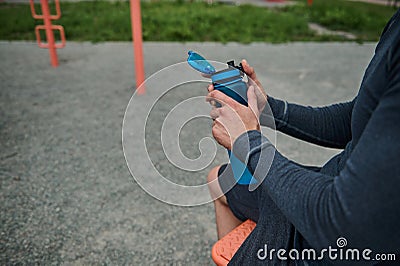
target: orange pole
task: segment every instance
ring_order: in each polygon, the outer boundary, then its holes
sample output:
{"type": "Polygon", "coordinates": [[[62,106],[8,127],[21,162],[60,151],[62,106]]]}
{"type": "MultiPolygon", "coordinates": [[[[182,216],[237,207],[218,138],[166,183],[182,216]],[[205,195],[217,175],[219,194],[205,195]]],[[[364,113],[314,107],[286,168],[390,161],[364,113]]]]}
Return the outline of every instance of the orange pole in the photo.
{"type": "Polygon", "coordinates": [[[47,40],[49,52],[50,54],[51,63],[53,67],[57,67],[58,65],[58,61],[55,44],[54,35],[53,33],[51,21],[48,0],[41,0],[42,11],[43,17],[47,40]]]}
{"type": "Polygon", "coordinates": [[[309,5],[310,7],[313,3],[313,0],[307,0],[308,7],[309,5]]]}
{"type": "Polygon", "coordinates": [[[145,86],[141,86],[145,79],[144,70],[143,60],[142,41],[142,30],[141,19],[140,4],[140,0],[130,0],[130,5],[132,29],[134,56],[135,70],[137,93],[140,94],[145,94],[145,86]]]}

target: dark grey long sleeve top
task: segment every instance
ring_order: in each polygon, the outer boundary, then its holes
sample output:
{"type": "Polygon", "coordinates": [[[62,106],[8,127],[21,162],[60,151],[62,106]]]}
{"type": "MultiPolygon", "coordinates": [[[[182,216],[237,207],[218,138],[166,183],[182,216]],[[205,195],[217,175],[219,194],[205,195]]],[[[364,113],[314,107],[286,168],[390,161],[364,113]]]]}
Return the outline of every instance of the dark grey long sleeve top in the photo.
{"type": "Polygon", "coordinates": [[[366,71],[358,94],[353,101],[320,108],[306,107],[288,103],[269,97],[268,102],[273,113],[277,129],[294,137],[317,144],[329,147],[342,148],[343,152],[333,158],[318,172],[305,169],[289,160],[279,153],[259,131],[250,131],[240,136],[234,143],[233,152],[241,161],[246,162],[250,171],[257,180],[263,180],[261,185],[266,187],[271,198],[311,246],[318,249],[334,246],[338,237],[345,236],[350,246],[371,249],[375,252],[390,252],[400,253],[400,10],[398,10],[386,27],[376,48],[375,54],[366,71]],[[266,162],[272,160],[271,168],[266,162]],[[268,157],[274,154],[273,159],[268,157]]]}

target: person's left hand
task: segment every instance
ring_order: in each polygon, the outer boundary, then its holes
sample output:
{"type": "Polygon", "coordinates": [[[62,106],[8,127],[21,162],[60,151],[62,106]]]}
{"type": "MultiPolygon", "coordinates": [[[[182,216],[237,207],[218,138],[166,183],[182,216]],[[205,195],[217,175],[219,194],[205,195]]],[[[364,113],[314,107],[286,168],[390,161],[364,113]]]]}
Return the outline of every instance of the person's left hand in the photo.
{"type": "Polygon", "coordinates": [[[260,112],[258,108],[257,99],[254,86],[250,86],[247,91],[248,101],[248,108],[221,92],[212,88],[209,88],[209,93],[206,100],[212,104],[214,101],[219,102],[222,106],[218,108],[214,106],[210,114],[211,118],[214,120],[212,128],[212,133],[217,142],[231,151],[234,141],[242,134],[251,130],[260,130],[259,118],[260,112]]]}

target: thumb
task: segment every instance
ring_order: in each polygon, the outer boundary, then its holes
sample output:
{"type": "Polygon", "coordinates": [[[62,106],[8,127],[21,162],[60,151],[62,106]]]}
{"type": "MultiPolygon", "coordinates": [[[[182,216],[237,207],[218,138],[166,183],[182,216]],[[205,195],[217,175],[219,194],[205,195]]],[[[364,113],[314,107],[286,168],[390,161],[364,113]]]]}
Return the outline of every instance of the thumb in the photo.
{"type": "Polygon", "coordinates": [[[259,112],[258,107],[257,98],[254,86],[252,85],[250,86],[249,86],[247,94],[248,100],[248,105],[258,118],[259,112]]]}

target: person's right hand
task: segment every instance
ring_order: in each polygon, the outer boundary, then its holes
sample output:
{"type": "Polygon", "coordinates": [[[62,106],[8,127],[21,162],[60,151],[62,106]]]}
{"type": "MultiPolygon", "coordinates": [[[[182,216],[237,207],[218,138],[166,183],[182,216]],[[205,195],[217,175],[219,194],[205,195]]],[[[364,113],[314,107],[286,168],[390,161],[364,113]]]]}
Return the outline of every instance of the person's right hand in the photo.
{"type": "MultiPolygon", "coordinates": [[[[249,78],[249,82],[248,87],[250,86],[254,86],[257,99],[257,106],[260,113],[261,114],[266,105],[267,101],[267,95],[260,82],[257,77],[256,73],[253,67],[252,68],[244,58],[241,62],[245,73],[249,78]]],[[[214,88],[212,84],[210,84],[207,89],[209,93],[210,92],[214,89],[214,88]]],[[[216,107],[216,102],[213,100],[211,100],[210,103],[213,107],[216,107]]]]}
{"type": "Polygon", "coordinates": [[[261,114],[267,103],[267,95],[262,85],[258,79],[255,71],[253,67],[252,68],[244,58],[241,63],[242,63],[243,69],[245,73],[249,78],[249,86],[253,85],[255,88],[255,92],[257,97],[257,101],[258,109],[261,114]]]}

